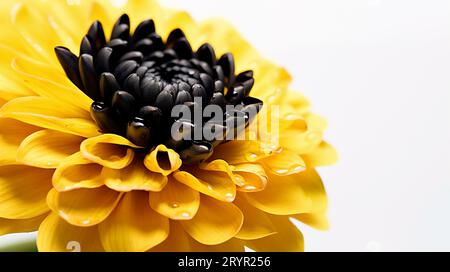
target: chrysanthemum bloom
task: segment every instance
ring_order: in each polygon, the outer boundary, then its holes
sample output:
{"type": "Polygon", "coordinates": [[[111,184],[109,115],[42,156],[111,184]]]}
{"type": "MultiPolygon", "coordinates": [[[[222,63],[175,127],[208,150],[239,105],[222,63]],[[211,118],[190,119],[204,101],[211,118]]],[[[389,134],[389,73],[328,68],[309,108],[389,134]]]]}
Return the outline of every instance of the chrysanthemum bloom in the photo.
{"type": "MultiPolygon", "coordinates": [[[[290,219],[294,218],[319,229],[327,228],[326,214],[327,200],[323,184],[314,167],[332,164],[336,159],[335,150],[321,139],[326,125],[325,120],[309,112],[309,102],[300,94],[289,90],[290,76],[285,70],[260,57],[256,50],[227,22],[216,20],[197,23],[185,12],[163,8],[153,1],[132,0],[122,6],[116,6],[107,1],[5,1],[1,2],[0,66],[0,234],[38,230],[37,246],[40,251],[65,251],[76,242],[81,251],[240,251],[246,247],[259,251],[303,251],[303,236],[290,219]],[[195,107],[194,98],[199,98],[206,105],[240,105],[244,108],[263,108],[269,113],[274,106],[279,106],[279,135],[271,135],[272,129],[257,134],[255,139],[219,141],[176,140],[170,132],[170,126],[177,122],[190,126],[189,120],[173,119],[170,114],[173,107],[180,104],[195,107]]],[[[264,123],[268,115],[259,114],[253,122],[264,123]]],[[[227,120],[243,112],[224,113],[227,120]]],[[[225,123],[217,127],[228,129],[236,123],[225,123]]]]}

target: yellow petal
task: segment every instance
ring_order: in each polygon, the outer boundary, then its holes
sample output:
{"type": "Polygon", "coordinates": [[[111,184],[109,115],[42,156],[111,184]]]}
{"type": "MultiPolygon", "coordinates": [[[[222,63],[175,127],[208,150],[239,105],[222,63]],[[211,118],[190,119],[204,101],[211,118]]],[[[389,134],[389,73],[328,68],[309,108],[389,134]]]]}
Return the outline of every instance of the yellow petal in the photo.
{"type": "Polygon", "coordinates": [[[148,193],[141,191],[134,191],[125,194],[115,211],[103,222],[99,226],[100,239],[106,251],[145,251],[159,244],[165,240],[169,234],[169,220],[165,217],[157,213],[151,209],[148,203],[148,193]]]}
{"type": "Polygon", "coordinates": [[[338,160],[338,155],[336,151],[331,145],[324,141],[323,141],[310,153],[301,156],[305,159],[305,160],[309,166],[313,167],[322,166],[326,166],[331,165],[337,162],[338,160]]]}
{"type": "Polygon", "coordinates": [[[301,171],[305,170],[306,166],[305,162],[303,160],[299,155],[292,151],[288,149],[282,149],[282,150],[260,161],[266,168],[270,170],[273,174],[281,176],[290,175],[301,172],[301,171]]]}
{"type": "Polygon", "coordinates": [[[186,167],[186,171],[181,171],[174,173],[174,177],[180,182],[202,193],[222,201],[232,202],[236,195],[236,187],[235,183],[236,177],[232,174],[228,164],[224,161],[220,160],[216,160],[207,164],[200,165],[201,169],[195,166],[186,167]]]}
{"type": "Polygon", "coordinates": [[[45,218],[48,214],[45,214],[27,219],[12,219],[0,218],[0,236],[5,234],[14,233],[29,232],[36,231],[41,223],[45,218]]]}
{"type": "Polygon", "coordinates": [[[302,233],[298,230],[294,224],[289,221],[288,217],[282,216],[271,216],[271,220],[276,229],[277,233],[264,238],[259,239],[255,240],[248,240],[245,242],[246,246],[247,246],[258,252],[304,252],[304,242],[302,233]]]}
{"type": "Polygon", "coordinates": [[[53,171],[25,166],[0,166],[0,217],[11,219],[26,219],[38,216],[45,213],[49,210],[45,199],[48,192],[51,188],[51,178],[53,171]]]}
{"type": "Polygon", "coordinates": [[[104,181],[101,175],[102,170],[102,166],[84,158],[79,151],[63,160],[54,173],[52,180],[53,186],[58,192],[68,191],[81,188],[96,188],[100,187],[104,185],[104,181]]]}
{"type": "Polygon", "coordinates": [[[151,252],[188,252],[192,251],[191,247],[191,243],[193,239],[185,232],[181,225],[176,221],[170,221],[170,227],[169,236],[161,243],[154,247],[149,250],[151,252]]]}
{"type": "Polygon", "coordinates": [[[149,198],[150,206],[159,213],[173,220],[188,220],[193,218],[197,212],[200,204],[200,197],[199,192],[194,190],[187,186],[177,181],[174,178],[170,177],[168,183],[161,192],[151,192],[149,198]]]}
{"type": "Polygon", "coordinates": [[[233,173],[237,175],[240,182],[237,183],[239,191],[248,192],[255,192],[264,190],[266,186],[268,179],[267,175],[264,170],[264,169],[260,164],[252,163],[242,164],[234,165],[233,173]]]}
{"type": "Polygon", "coordinates": [[[66,192],[57,192],[54,188],[50,191],[47,197],[48,206],[55,212],[69,223],[73,225],[85,227],[95,225],[101,222],[113,211],[120,199],[121,193],[111,190],[104,186],[93,189],[79,189],[66,192]]]}
{"type": "Polygon", "coordinates": [[[38,127],[32,126],[13,119],[5,118],[0,118],[0,144],[1,148],[0,157],[0,165],[5,165],[18,164],[16,159],[17,155],[17,151],[22,141],[29,135],[40,129],[38,127]]]}
{"type": "Polygon", "coordinates": [[[105,185],[114,190],[124,192],[128,192],[134,190],[139,190],[159,192],[167,185],[168,178],[159,173],[155,173],[148,170],[144,165],[141,157],[136,157],[130,165],[123,169],[113,169],[105,167],[103,168],[102,175],[105,181],[105,185]]]}
{"type": "Polygon", "coordinates": [[[327,205],[327,199],[325,190],[320,177],[314,169],[308,169],[299,173],[287,176],[278,176],[269,173],[269,181],[265,190],[253,193],[246,193],[248,201],[254,206],[268,213],[279,215],[290,215],[300,213],[320,212],[325,210],[327,205]]]}
{"type": "Polygon", "coordinates": [[[144,162],[145,166],[151,171],[162,174],[165,176],[169,175],[180,168],[182,164],[182,161],[178,153],[171,149],[170,149],[163,145],[158,145],[145,157],[144,162]]]}
{"type": "Polygon", "coordinates": [[[266,155],[262,152],[258,142],[254,141],[244,141],[241,140],[237,141],[230,141],[226,143],[220,145],[216,147],[213,154],[209,160],[215,160],[220,159],[225,161],[232,165],[257,161],[257,160],[265,157],[266,155]]]}
{"type": "Polygon", "coordinates": [[[60,66],[53,66],[41,63],[22,57],[17,57],[13,60],[11,65],[14,71],[18,73],[25,81],[26,86],[31,89],[40,96],[52,98],[82,109],[86,115],[89,113],[90,107],[93,101],[69,80],[60,66]]]}
{"type": "Polygon", "coordinates": [[[329,229],[329,223],[326,215],[319,213],[304,213],[306,214],[302,214],[292,215],[292,217],[306,224],[315,229],[325,231],[329,229]]]}
{"type": "Polygon", "coordinates": [[[216,245],[207,245],[199,243],[195,240],[191,241],[190,246],[190,251],[193,252],[245,252],[244,244],[241,240],[233,238],[223,243],[216,245]]]}
{"type": "Polygon", "coordinates": [[[235,205],[237,205],[244,215],[244,219],[242,227],[236,237],[237,238],[245,240],[250,240],[262,238],[276,233],[276,230],[269,216],[264,212],[256,208],[248,203],[244,196],[238,196],[234,202],[235,205]]]}
{"type": "Polygon", "coordinates": [[[83,139],[82,137],[50,130],[42,130],[32,134],[23,140],[17,152],[17,160],[22,163],[31,166],[43,168],[55,168],[67,157],[78,151],[80,144],[83,139]]]}
{"type": "Polygon", "coordinates": [[[196,215],[193,219],[185,221],[180,221],[186,232],[190,234],[190,236],[202,244],[211,245],[215,245],[223,243],[235,236],[239,231],[243,223],[243,214],[234,204],[226,202],[222,202],[206,196],[201,196],[200,207],[196,215]]]}
{"type": "Polygon", "coordinates": [[[61,102],[50,98],[40,97],[21,97],[10,101],[4,105],[0,110],[0,116],[12,118],[26,123],[40,127],[77,135],[84,137],[92,137],[99,134],[97,125],[90,118],[86,116],[84,111],[61,102]]]}
{"type": "Polygon", "coordinates": [[[36,56],[40,56],[44,61],[53,61],[54,56],[52,55],[53,49],[59,42],[54,32],[49,25],[45,14],[41,13],[37,10],[31,8],[24,4],[21,4],[16,6],[12,15],[12,19],[13,23],[25,42],[36,52],[36,56]],[[39,29],[39,31],[35,30],[39,29]]]}
{"type": "Polygon", "coordinates": [[[96,252],[103,251],[99,238],[98,230],[97,226],[91,227],[79,227],[69,224],[55,213],[51,213],[41,224],[38,231],[37,242],[38,250],[42,252],[69,252],[73,251],[86,252],[96,252]]]}
{"type": "Polygon", "coordinates": [[[121,136],[113,134],[103,134],[96,137],[89,138],[82,142],[80,149],[84,157],[90,160],[106,167],[116,169],[120,169],[124,168],[130,164],[133,160],[134,156],[134,152],[132,148],[138,148],[138,147],[125,138],[121,136]]]}

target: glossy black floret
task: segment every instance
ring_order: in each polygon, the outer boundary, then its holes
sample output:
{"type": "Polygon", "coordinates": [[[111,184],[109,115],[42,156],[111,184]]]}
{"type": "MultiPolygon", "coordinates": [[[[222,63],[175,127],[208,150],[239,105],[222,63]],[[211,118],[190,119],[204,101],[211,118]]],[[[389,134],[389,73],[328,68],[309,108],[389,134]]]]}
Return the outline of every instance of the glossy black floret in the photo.
{"type": "Polygon", "coordinates": [[[114,133],[124,136],[137,145],[149,148],[161,143],[177,150],[185,163],[197,163],[206,159],[213,153],[213,148],[225,140],[212,139],[192,140],[174,139],[171,130],[173,124],[182,124],[179,135],[192,134],[203,126],[213,126],[214,133],[225,135],[230,131],[238,132],[252,120],[245,111],[249,109],[259,111],[263,103],[259,99],[248,96],[254,84],[253,71],[246,71],[236,75],[234,56],[229,52],[217,58],[213,47],[207,42],[194,51],[182,29],[173,29],[165,42],[156,32],[154,20],[149,19],[140,23],[132,33],[130,26],[130,18],[124,13],[114,25],[110,40],[106,40],[102,24],[98,21],[94,22],[80,43],[79,57],[64,47],[59,46],[54,49],[58,59],[68,78],[82,91],[94,100],[91,107],[91,116],[103,133],[114,133]],[[199,107],[194,98],[200,98],[203,108],[210,104],[217,105],[225,110],[227,105],[239,105],[242,110],[224,111],[222,124],[211,123],[209,118],[203,118],[200,124],[194,124],[193,118],[182,119],[170,117],[173,107],[177,105],[185,105],[192,109],[199,107]],[[239,117],[244,123],[238,122],[239,117]]]}

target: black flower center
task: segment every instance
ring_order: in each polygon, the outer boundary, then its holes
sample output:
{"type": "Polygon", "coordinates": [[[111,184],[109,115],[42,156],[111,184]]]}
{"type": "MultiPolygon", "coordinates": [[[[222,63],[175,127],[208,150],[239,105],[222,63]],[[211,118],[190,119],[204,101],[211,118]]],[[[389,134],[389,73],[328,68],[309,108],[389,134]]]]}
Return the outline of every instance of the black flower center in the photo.
{"type": "Polygon", "coordinates": [[[254,84],[253,71],[245,71],[235,76],[234,56],[229,52],[217,59],[213,48],[209,43],[203,44],[195,53],[181,28],[172,31],[165,42],[156,32],[153,20],[146,20],[140,23],[132,34],[130,30],[130,18],[125,14],[118,19],[113,28],[110,41],[106,40],[102,24],[98,21],[94,22],[82,40],[78,57],[65,47],[56,47],[55,52],[68,78],[82,91],[94,100],[91,109],[91,115],[97,124],[101,132],[122,135],[137,145],[149,148],[161,143],[178,151],[185,162],[192,163],[206,160],[212,153],[214,147],[228,139],[225,134],[238,132],[250,122],[249,108],[258,112],[263,103],[255,98],[248,96],[254,84]],[[222,122],[211,122],[212,117],[202,117],[200,122],[194,122],[194,118],[172,116],[172,110],[177,105],[183,105],[192,110],[199,108],[203,109],[209,105],[216,105],[223,109],[222,122]],[[191,134],[205,126],[212,126],[211,131],[223,136],[211,139],[192,137],[190,141],[183,137],[174,137],[173,124],[179,124],[180,129],[174,134],[191,134]],[[241,106],[227,111],[229,105],[241,106]],[[238,122],[239,117],[245,121],[238,122]]]}

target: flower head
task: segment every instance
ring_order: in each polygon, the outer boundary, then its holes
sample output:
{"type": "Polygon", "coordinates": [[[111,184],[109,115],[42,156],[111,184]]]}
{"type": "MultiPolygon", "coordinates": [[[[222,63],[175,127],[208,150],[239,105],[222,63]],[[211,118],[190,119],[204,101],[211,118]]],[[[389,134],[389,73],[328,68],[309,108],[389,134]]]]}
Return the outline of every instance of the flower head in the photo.
{"type": "Polygon", "coordinates": [[[131,0],[118,8],[106,0],[80,1],[75,5],[66,1],[24,1],[9,1],[0,6],[4,30],[0,35],[0,147],[3,151],[0,155],[0,233],[38,230],[37,246],[40,251],[65,251],[70,243],[76,242],[83,251],[241,251],[246,247],[259,251],[303,251],[303,236],[289,219],[294,218],[319,229],[327,228],[326,214],[327,202],[324,186],[314,167],[335,163],[335,150],[322,139],[326,121],[309,112],[309,104],[301,94],[289,90],[290,76],[285,70],[264,59],[228,23],[218,20],[196,23],[187,13],[164,8],[154,1],[131,0]],[[263,129],[251,131],[252,123],[263,129]],[[214,115],[206,113],[215,108],[214,115]]]}

